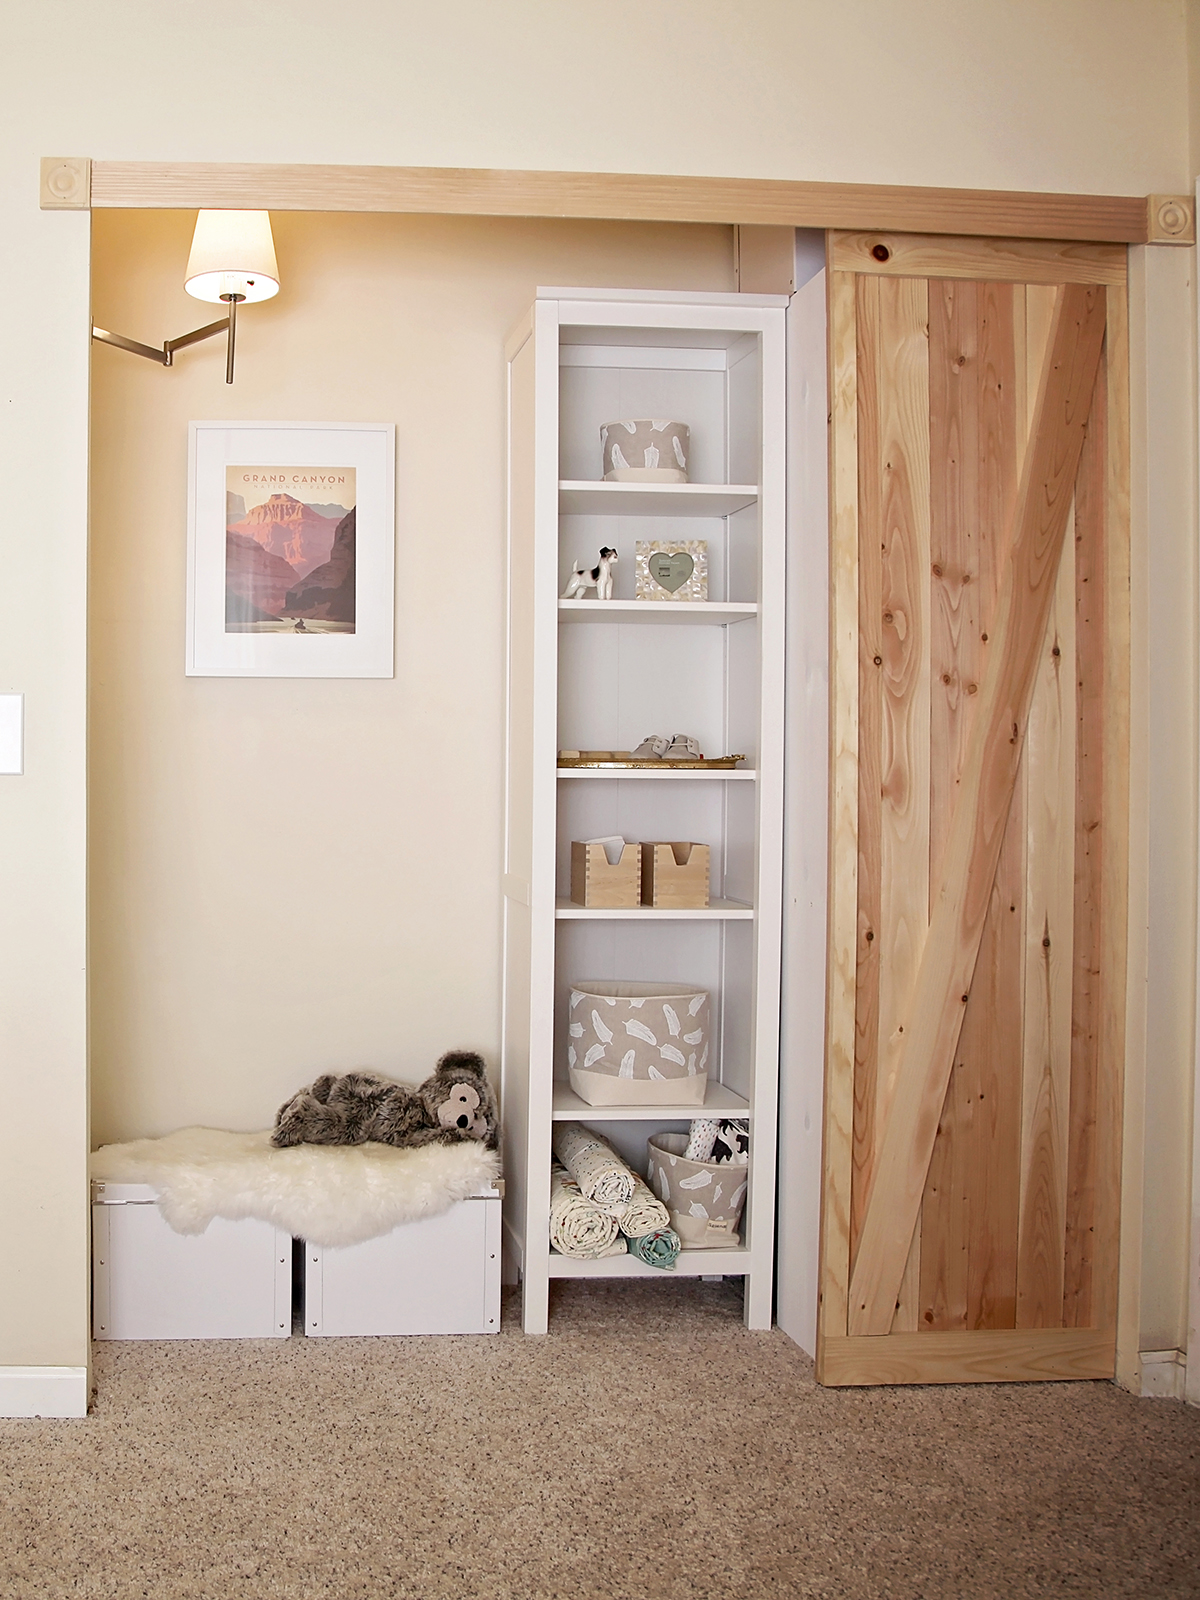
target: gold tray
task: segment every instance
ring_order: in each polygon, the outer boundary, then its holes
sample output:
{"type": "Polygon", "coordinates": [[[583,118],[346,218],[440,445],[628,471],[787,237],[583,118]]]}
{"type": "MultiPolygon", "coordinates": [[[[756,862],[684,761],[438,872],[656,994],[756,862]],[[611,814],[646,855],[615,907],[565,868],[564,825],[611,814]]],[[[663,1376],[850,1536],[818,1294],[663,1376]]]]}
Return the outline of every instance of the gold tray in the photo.
{"type": "Polygon", "coordinates": [[[659,758],[635,759],[630,752],[616,751],[580,751],[577,755],[566,756],[560,753],[557,764],[559,768],[584,768],[667,771],[672,770],[731,770],[747,758],[743,755],[736,754],[718,758],[706,758],[687,760],[666,760],[659,758]]]}

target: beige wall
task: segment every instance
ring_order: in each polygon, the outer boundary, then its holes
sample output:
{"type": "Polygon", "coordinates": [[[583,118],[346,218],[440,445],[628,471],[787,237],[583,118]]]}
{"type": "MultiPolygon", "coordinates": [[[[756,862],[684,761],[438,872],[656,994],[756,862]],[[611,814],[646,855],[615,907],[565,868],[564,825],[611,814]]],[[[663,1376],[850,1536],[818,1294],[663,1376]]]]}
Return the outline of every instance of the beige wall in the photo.
{"type": "MultiPolygon", "coordinates": [[[[275,228],[283,290],[277,300],[243,313],[236,385],[224,385],[224,341],[182,354],[171,373],[109,348],[94,354],[91,599],[91,924],[93,1133],[95,1141],[162,1133],[192,1121],[247,1129],[267,1125],[281,1099],[319,1072],[368,1065],[418,1082],[447,1047],[479,1048],[495,1062],[499,1036],[499,938],[503,767],[504,339],[542,283],[732,289],[730,228],[279,214],[275,228]],[[395,422],[397,446],[397,670],[394,680],[187,679],[183,674],[187,420],[241,418],[395,422]]],[[[99,321],[148,340],[207,320],[181,288],[192,214],[111,212],[95,219],[93,295],[99,321]]]]}
{"type": "MultiPolygon", "coordinates": [[[[37,160],[47,153],[133,159],[335,161],[625,169],[1137,193],[1189,187],[1186,44],[1183,0],[841,0],[673,0],[614,0],[604,9],[545,0],[445,0],[436,7],[403,0],[266,0],[237,21],[237,56],[231,69],[228,33],[197,0],[48,1],[5,16],[6,82],[0,105],[0,278],[6,314],[0,327],[0,461],[36,476],[37,505],[4,523],[0,595],[0,687],[29,695],[28,775],[0,781],[0,1075],[7,1115],[0,1127],[0,1364],[81,1363],[86,1352],[84,913],[84,445],[87,421],[88,217],[37,211],[37,160]],[[670,68],[634,48],[648,20],[670,68]]],[[[220,763],[250,759],[215,717],[195,773],[170,767],[163,797],[181,806],[193,781],[213,782],[220,763]]],[[[1195,928],[1160,896],[1159,943],[1191,953],[1195,928]]],[[[169,628],[167,592],[153,594],[142,649],[158,649],[169,628]]],[[[1151,706],[1150,751],[1166,753],[1177,732],[1170,718],[1151,706]]],[[[375,751],[357,770],[364,779],[395,773],[395,755],[375,751]]],[[[387,987],[376,963],[357,981],[373,1006],[387,987]]],[[[145,304],[144,336],[160,336],[169,306],[145,304]]],[[[99,1132],[114,1114],[106,1067],[98,1085],[99,1132]]],[[[98,1062],[121,1019],[98,1008],[98,1062]]],[[[145,953],[156,988],[171,975],[153,951],[145,953]]],[[[485,1040],[489,999],[471,1018],[471,1032],[485,1040]]],[[[255,333],[248,330],[243,371],[252,384],[255,333]]],[[[472,662],[485,656],[485,641],[466,640],[472,662]]],[[[228,816],[240,799],[232,786],[221,797],[228,816]]],[[[152,1041],[138,1037],[132,1055],[143,1061],[152,1041]]],[[[168,1118],[168,1105],[153,1103],[146,1116],[168,1118]]],[[[1178,642],[1190,663],[1195,638],[1178,642]]]]}
{"type": "Polygon", "coordinates": [[[1183,0],[780,0],[503,0],[344,0],[263,0],[239,13],[233,38],[200,0],[45,1],[5,21],[54,92],[51,105],[28,104],[55,149],[131,158],[389,163],[688,173],[1129,193],[1185,188],[1187,127],[1183,0]]]}

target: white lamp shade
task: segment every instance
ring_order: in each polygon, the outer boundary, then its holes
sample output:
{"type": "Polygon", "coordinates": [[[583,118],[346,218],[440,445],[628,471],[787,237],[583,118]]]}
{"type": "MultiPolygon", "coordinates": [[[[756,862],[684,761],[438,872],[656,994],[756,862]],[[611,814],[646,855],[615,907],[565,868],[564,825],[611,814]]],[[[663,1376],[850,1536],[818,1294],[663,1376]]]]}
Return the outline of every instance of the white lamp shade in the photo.
{"type": "Polygon", "coordinates": [[[269,215],[266,211],[232,210],[200,210],[198,215],[187,267],[185,287],[189,294],[201,300],[216,302],[235,294],[247,302],[262,301],[279,293],[279,277],[269,215]]]}

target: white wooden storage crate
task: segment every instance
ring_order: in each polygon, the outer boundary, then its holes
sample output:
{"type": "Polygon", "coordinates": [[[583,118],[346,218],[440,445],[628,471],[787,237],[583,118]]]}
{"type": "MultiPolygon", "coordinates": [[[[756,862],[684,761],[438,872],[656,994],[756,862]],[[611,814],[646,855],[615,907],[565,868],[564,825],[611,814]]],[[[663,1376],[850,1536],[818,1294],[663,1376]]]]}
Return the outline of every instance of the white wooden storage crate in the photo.
{"type": "Polygon", "coordinates": [[[291,1332],[292,1241],[289,1235],[266,1223],[248,1219],[232,1222],[215,1218],[201,1235],[181,1235],[170,1228],[156,1204],[156,1192],[150,1185],[93,1181],[92,1187],[93,1257],[93,1331],[95,1339],[287,1338],[291,1332]]]}
{"type": "Polygon", "coordinates": [[[304,1258],[304,1331],[308,1337],[496,1333],[500,1328],[501,1200],[498,1188],[460,1201],[440,1215],[400,1226],[384,1236],[339,1249],[306,1244],[304,1258]]]}

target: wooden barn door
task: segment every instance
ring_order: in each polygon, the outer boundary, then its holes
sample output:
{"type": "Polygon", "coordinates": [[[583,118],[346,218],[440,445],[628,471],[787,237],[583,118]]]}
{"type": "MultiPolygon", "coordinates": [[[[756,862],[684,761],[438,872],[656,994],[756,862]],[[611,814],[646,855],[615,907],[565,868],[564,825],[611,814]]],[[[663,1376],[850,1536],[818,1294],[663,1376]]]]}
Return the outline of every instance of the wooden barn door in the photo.
{"type": "Polygon", "coordinates": [[[830,240],[834,557],[834,788],[827,1097],[818,1378],[827,1385],[1100,1377],[1114,1374],[1125,968],[1128,618],[1126,265],[1123,248],[835,233],[830,240]]]}

